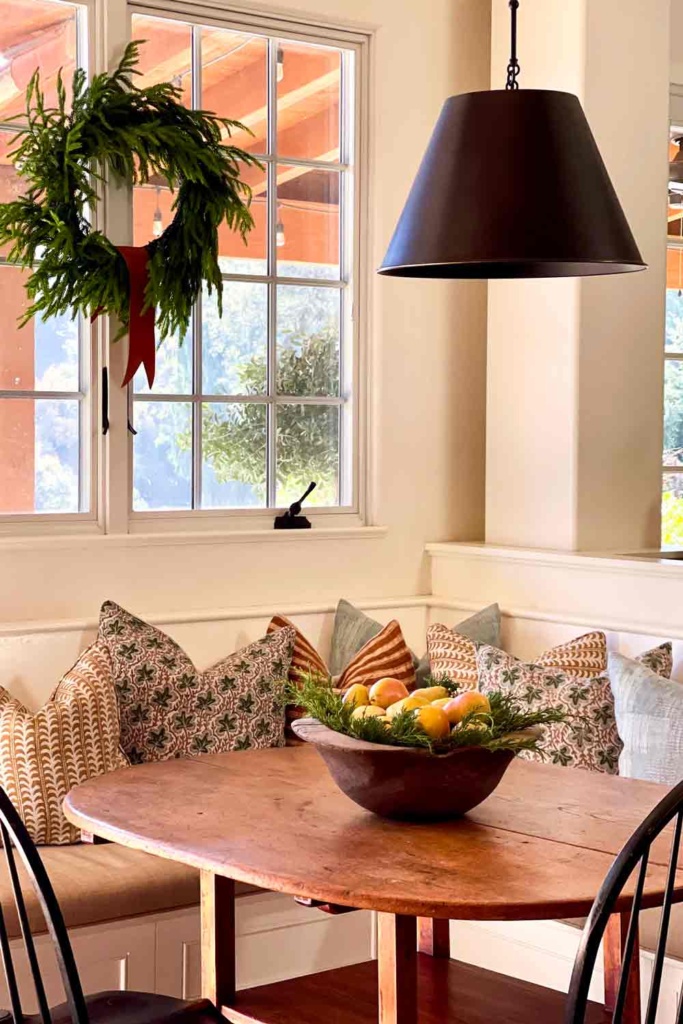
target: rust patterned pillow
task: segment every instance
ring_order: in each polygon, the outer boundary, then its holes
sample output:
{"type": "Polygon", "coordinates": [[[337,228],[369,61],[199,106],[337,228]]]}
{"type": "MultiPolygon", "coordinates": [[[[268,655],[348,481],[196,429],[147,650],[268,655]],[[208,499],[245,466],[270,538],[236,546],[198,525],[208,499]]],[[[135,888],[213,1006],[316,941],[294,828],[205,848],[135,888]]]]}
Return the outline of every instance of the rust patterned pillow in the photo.
{"type": "Polygon", "coordinates": [[[33,841],[39,844],[63,845],[80,841],[80,830],[68,823],[62,812],[62,800],[73,786],[128,764],[119,746],[119,719],[111,672],[111,662],[105,646],[97,641],[84,652],[62,679],[48,702],[37,712],[31,712],[0,686],[0,781],[24,821],[33,841]]]}
{"type": "Polygon", "coordinates": [[[163,760],[191,755],[284,745],[284,719],[283,682],[287,679],[295,638],[295,629],[285,629],[251,644],[221,661],[206,671],[199,672],[180,646],[162,631],[138,618],[111,602],[106,602],[101,609],[99,636],[110,652],[121,721],[121,744],[132,763],[163,760]]]}
{"type": "Polygon", "coordinates": [[[672,642],[666,642],[656,647],[649,650],[636,657],[636,661],[642,664],[651,671],[665,678],[670,679],[673,671],[673,663],[672,642]]]}
{"type": "MultiPolygon", "coordinates": [[[[405,641],[399,623],[393,619],[375,636],[368,640],[354,656],[339,676],[334,679],[335,686],[344,691],[356,683],[370,685],[383,676],[390,676],[400,680],[410,689],[414,688],[416,681],[415,668],[412,654],[405,641]]],[[[296,684],[302,672],[309,672],[330,679],[331,674],[324,660],[301,632],[285,616],[275,615],[268,626],[268,634],[272,635],[282,628],[295,629],[296,637],[289,679],[296,684]]]]}
{"type": "Polygon", "coordinates": [[[542,753],[523,751],[521,756],[531,760],[539,760],[611,774],[617,774],[619,756],[622,746],[617,732],[612,691],[607,676],[589,678],[534,663],[525,663],[493,647],[481,646],[476,653],[481,692],[501,691],[510,693],[522,704],[536,711],[558,707],[566,714],[566,721],[547,726],[540,745],[542,753]]]}
{"type": "MultiPolygon", "coordinates": [[[[435,624],[429,627],[427,634],[428,654],[433,678],[447,677],[467,688],[477,688],[478,682],[477,645],[473,641],[444,625],[435,624]]],[[[566,672],[582,678],[591,678],[607,671],[607,649],[605,633],[595,631],[550,649],[535,660],[534,665],[555,671],[566,672]]]]}

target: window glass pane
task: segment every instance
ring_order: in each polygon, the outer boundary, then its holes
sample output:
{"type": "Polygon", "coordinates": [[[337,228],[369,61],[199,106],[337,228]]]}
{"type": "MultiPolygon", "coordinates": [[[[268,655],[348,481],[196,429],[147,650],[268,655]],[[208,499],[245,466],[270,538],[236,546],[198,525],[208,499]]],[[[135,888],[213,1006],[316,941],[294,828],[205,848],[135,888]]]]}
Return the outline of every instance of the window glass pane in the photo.
{"type": "Polygon", "coordinates": [[[157,18],[144,15],[134,15],[132,19],[132,39],[145,41],[140,49],[139,69],[143,73],[135,82],[141,87],[167,81],[173,81],[182,91],[181,101],[189,108],[192,104],[192,30],[190,25],[165,18],[157,18]]]}
{"type": "MultiPolygon", "coordinates": [[[[218,228],[219,253],[219,264],[223,273],[258,275],[265,275],[267,268],[267,205],[266,172],[259,169],[243,166],[242,178],[253,190],[250,209],[254,220],[254,225],[245,242],[239,232],[233,231],[225,221],[218,228]]],[[[173,220],[175,193],[161,184],[136,187],[133,191],[133,211],[134,245],[139,246],[145,245],[163,232],[173,220]]]]}
{"type": "Polygon", "coordinates": [[[665,365],[664,418],[664,465],[683,465],[683,361],[669,360],[665,365]]]}
{"type": "Polygon", "coordinates": [[[668,288],[666,292],[666,332],[665,347],[668,352],[683,352],[683,290],[668,288]]]}
{"type": "Polygon", "coordinates": [[[202,440],[202,508],[215,508],[265,507],[266,502],[266,432],[267,410],[265,405],[253,403],[241,404],[215,404],[206,403],[203,407],[202,440]]]}
{"type": "Polygon", "coordinates": [[[79,511],[79,400],[0,399],[0,513],[74,513],[79,511]]]}
{"type": "MultiPolygon", "coordinates": [[[[193,374],[192,355],[192,336],[190,330],[180,343],[178,336],[168,337],[160,345],[157,337],[155,373],[153,389],[155,394],[191,394],[193,374]]],[[[134,389],[136,393],[150,393],[144,368],[140,367],[134,378],[134,389]]]]}
{"type": "Polygon", "coordinates": [[[1,23],[0,34],[0,120],[5,120],[25,111],[25,90],[36,68],[40,71],[42,86],[48,106],[55,104],[57,73],[62,68],[68,96],[71,89],[71,80],[77,58],[77,21],[78,7],[74,4],[56,2],[52,0],[1,0],[0,5],[1,23]]]}
{"type": "Polygon", "coordinates": [[[286,507],[301,496],[312,480],[318,485],[306,501],[308,506],[334,506],[339,504],[339,407],[302,404],[287,404],[277,406],[277,507],[286,507]]]}
{"type": "Polygon", "coordinates": [[[20,329],[17,321],[25,312],[29,304],[24,285],[28,273],[16,267],[0,266],[0,305],[3,329],[0,335],[0,390],[34,390],[79,392],[79,321],[64,315],[46,320],[38,317],[20,329]]]}
{"type": "Polygon", "coordinates": [[[664,474],[664,483],[662,501],[662,547],[666,549],[683,549],[683,473],[678,473],[664,474]]]}
{"type": "Polygon", "coordinates": [[[339,205],[340,173],[279,164],[277,171],[278,191],[277,224],[277,245],[278,275],[283,276],[338,280],[340,276],[340,258],[339,205]]]}
{"type": "Polygon", "coordinates": [[[219,263],[224,273],[258,275],[265,275],[267,270],[268,211],[267,206],[267,173],[265,168],[247,166],[242,164],[240,170],[241,179],[252,189],[250,210],[255,223],[248,235],[246,244],[239,232],[233,230],[224,222],[219,228],[219,263]]]}
{"type": "Polygon", "coordinates": [[[209,27],[201,28],[202,77],[202,96],[201,107],[229,119],[241,122],[250,131],[235,131],[229,141],[245,150],[262,153],[267,152],[267,40],[263,37],[209,27]]]}
{"type": "Polygon", "coordinates": [[[340,162],[340,119],[339,115],[341,71],[341,54],[338,50],[283,40],[278,43],[277,62],[277,149],[279,157],[321,161],[340,162]]]}
{"type": "Polygon", "coordinates": [[[337,289],[282,285],[277,288],[277,389],[279,394],[305,397],[338,396],[340,387],[340,315],[341,293],[337,289]]]}
{"type": "MultiPolygon", "coordinates": [[[[0,136],[0,203],[12,202],[20,196],[25,189],[24,184],[15,170],[13,162],[8,155],[15,150],[18,144],[13,131],[1,131],[0,136]]],[[[12,247],[11,242],[0,247],[0,255],[6,256],[12,247]]]]}
{"type": "Polygon", "coordinates": [[[189,509],[192,505],[192,403],[174,402],[134,401],[134,424],[137,434],[134,438],[134,485],[133,506],[135,511],[174,509],[189,509]]]}
{"type": "Polygon", "coordinates": [[[268,293],[266,284],[225,281],[223,288],[223,316],[219,316],[216,292],[210,296],[204,290],[202,304],[202,349],[203,393],[209,395],[225,394],[240,395],[265,394],[267,386],[267,321],[268,293]]]}

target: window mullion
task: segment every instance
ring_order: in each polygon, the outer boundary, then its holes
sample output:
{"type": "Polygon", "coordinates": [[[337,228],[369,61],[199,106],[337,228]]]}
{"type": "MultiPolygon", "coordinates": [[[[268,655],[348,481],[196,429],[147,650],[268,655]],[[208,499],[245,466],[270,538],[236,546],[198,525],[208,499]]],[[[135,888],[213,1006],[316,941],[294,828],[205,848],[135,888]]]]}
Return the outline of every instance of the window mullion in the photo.
{"type": "Polygon", "coordinates": [[[269,159],[267,167],[268,180],[267,187],[268,200],[267,245],[268,298],[267,351],[267,386],[269,399],[267,415],[267,447],[266,456],[267,506],[271,508],[277,505],[277,408],[274,400],[277,392],[277,285],[275,279],[277,271],[277,251],[276,244],[277,222],[277,162],[276,158],[277,144],[277,52],[278,40],[271,38],[268,42],[268,144],[269,159]]]}
{"type": "MultiPolygon", "coordinates": [[[[192,507],[199,510],[202,506],[203,442],[202,438],[203,418],[203,406],[201,401],[194,401],[192,407],[192,507]]],[[[193,368],[193,396],[201,396],[203,391],[203,366],[202,295],[200,291],[195,304],[192,320],[193,368]]],[[[193,109],[200,109],[202,102],[202,51],[201,28],[194,24],[192,31],[191,95],[193,109]]]]}

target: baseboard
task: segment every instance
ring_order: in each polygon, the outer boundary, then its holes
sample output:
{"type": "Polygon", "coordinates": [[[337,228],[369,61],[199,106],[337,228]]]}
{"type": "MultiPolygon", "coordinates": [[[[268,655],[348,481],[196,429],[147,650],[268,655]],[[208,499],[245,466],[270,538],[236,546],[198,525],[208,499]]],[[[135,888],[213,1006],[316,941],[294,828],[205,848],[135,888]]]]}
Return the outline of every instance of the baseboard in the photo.
{"type": "MultiPolygon", "coordinates": [[[[451,955],[456,959],[519,979],[567,992],[581,933],[578,929],[558,921],[514,922],[458,922],[451,922],[451,955]]],[[[665,962],[657,1024],[669,1024],[676,1019],[676,1014],[683,987],[683,962],[668,958],[665,962]]],[[[652,972],[653,954],[641,950],[641,974],[643,1002],[646,998],[652,972]]],[[[601,962],[597,966],[590,992],[590,998],[600,1002],[604,997],[604,977],[601,962]]]]}

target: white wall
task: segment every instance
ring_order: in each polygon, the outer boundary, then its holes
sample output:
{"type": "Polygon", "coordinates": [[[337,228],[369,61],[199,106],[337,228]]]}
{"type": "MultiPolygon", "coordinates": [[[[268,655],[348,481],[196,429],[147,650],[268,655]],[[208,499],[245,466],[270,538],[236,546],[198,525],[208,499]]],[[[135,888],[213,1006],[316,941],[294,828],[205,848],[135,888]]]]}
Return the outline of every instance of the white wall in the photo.
{"type": "MultiPolygon", "coordinates": [[[[669,86],[669,0],[526,0],[519,12],[520,87],[560,89],[579,94],[609,172],[649,269],[640,273],[579,280],[495,281],[489,285],[486,539],[491,543],[576,550],[611,549],[626,551],[658,546],[661,460],[668,98],[669,86]]],[[[508,52],[509,14],[507,0],[493,0],[492,83],[500,87],[508,52]]]]}
{"type": "Polygon", "coordinates": [[[683,86],[683,0],[671,0],[671,17],[670,24],[671,30],[670,49],[671,82],[683,86]]]}
{"type": "Polygon", "coordinates": [[[483,536],[483,465],[486,287],[478,283],[390,281],[375,275],[444,98],[453,92],[487,87],[489,71],[489,4],[483,0],[430,0],[427,10],[422,0],[299,0],[295,8],[345,24],[371,24],[376,30],[372,47],[372,177],[369,201],[371,320],[365,329],[371,357],[371,521],[386,527],[386,533],[361,540],[301,538],[262,542],[177,544],[173,538],[151,545],[137,537],[129,543],[102,539],[12,543],[0,538],[0,622],[94,616],[107,596],[143,614],[304,601],[335,600],[340,596],[416,594],[428,589],[428,573],[423,551],[425,541],[442,538],[477,538],[483,536]]]}

